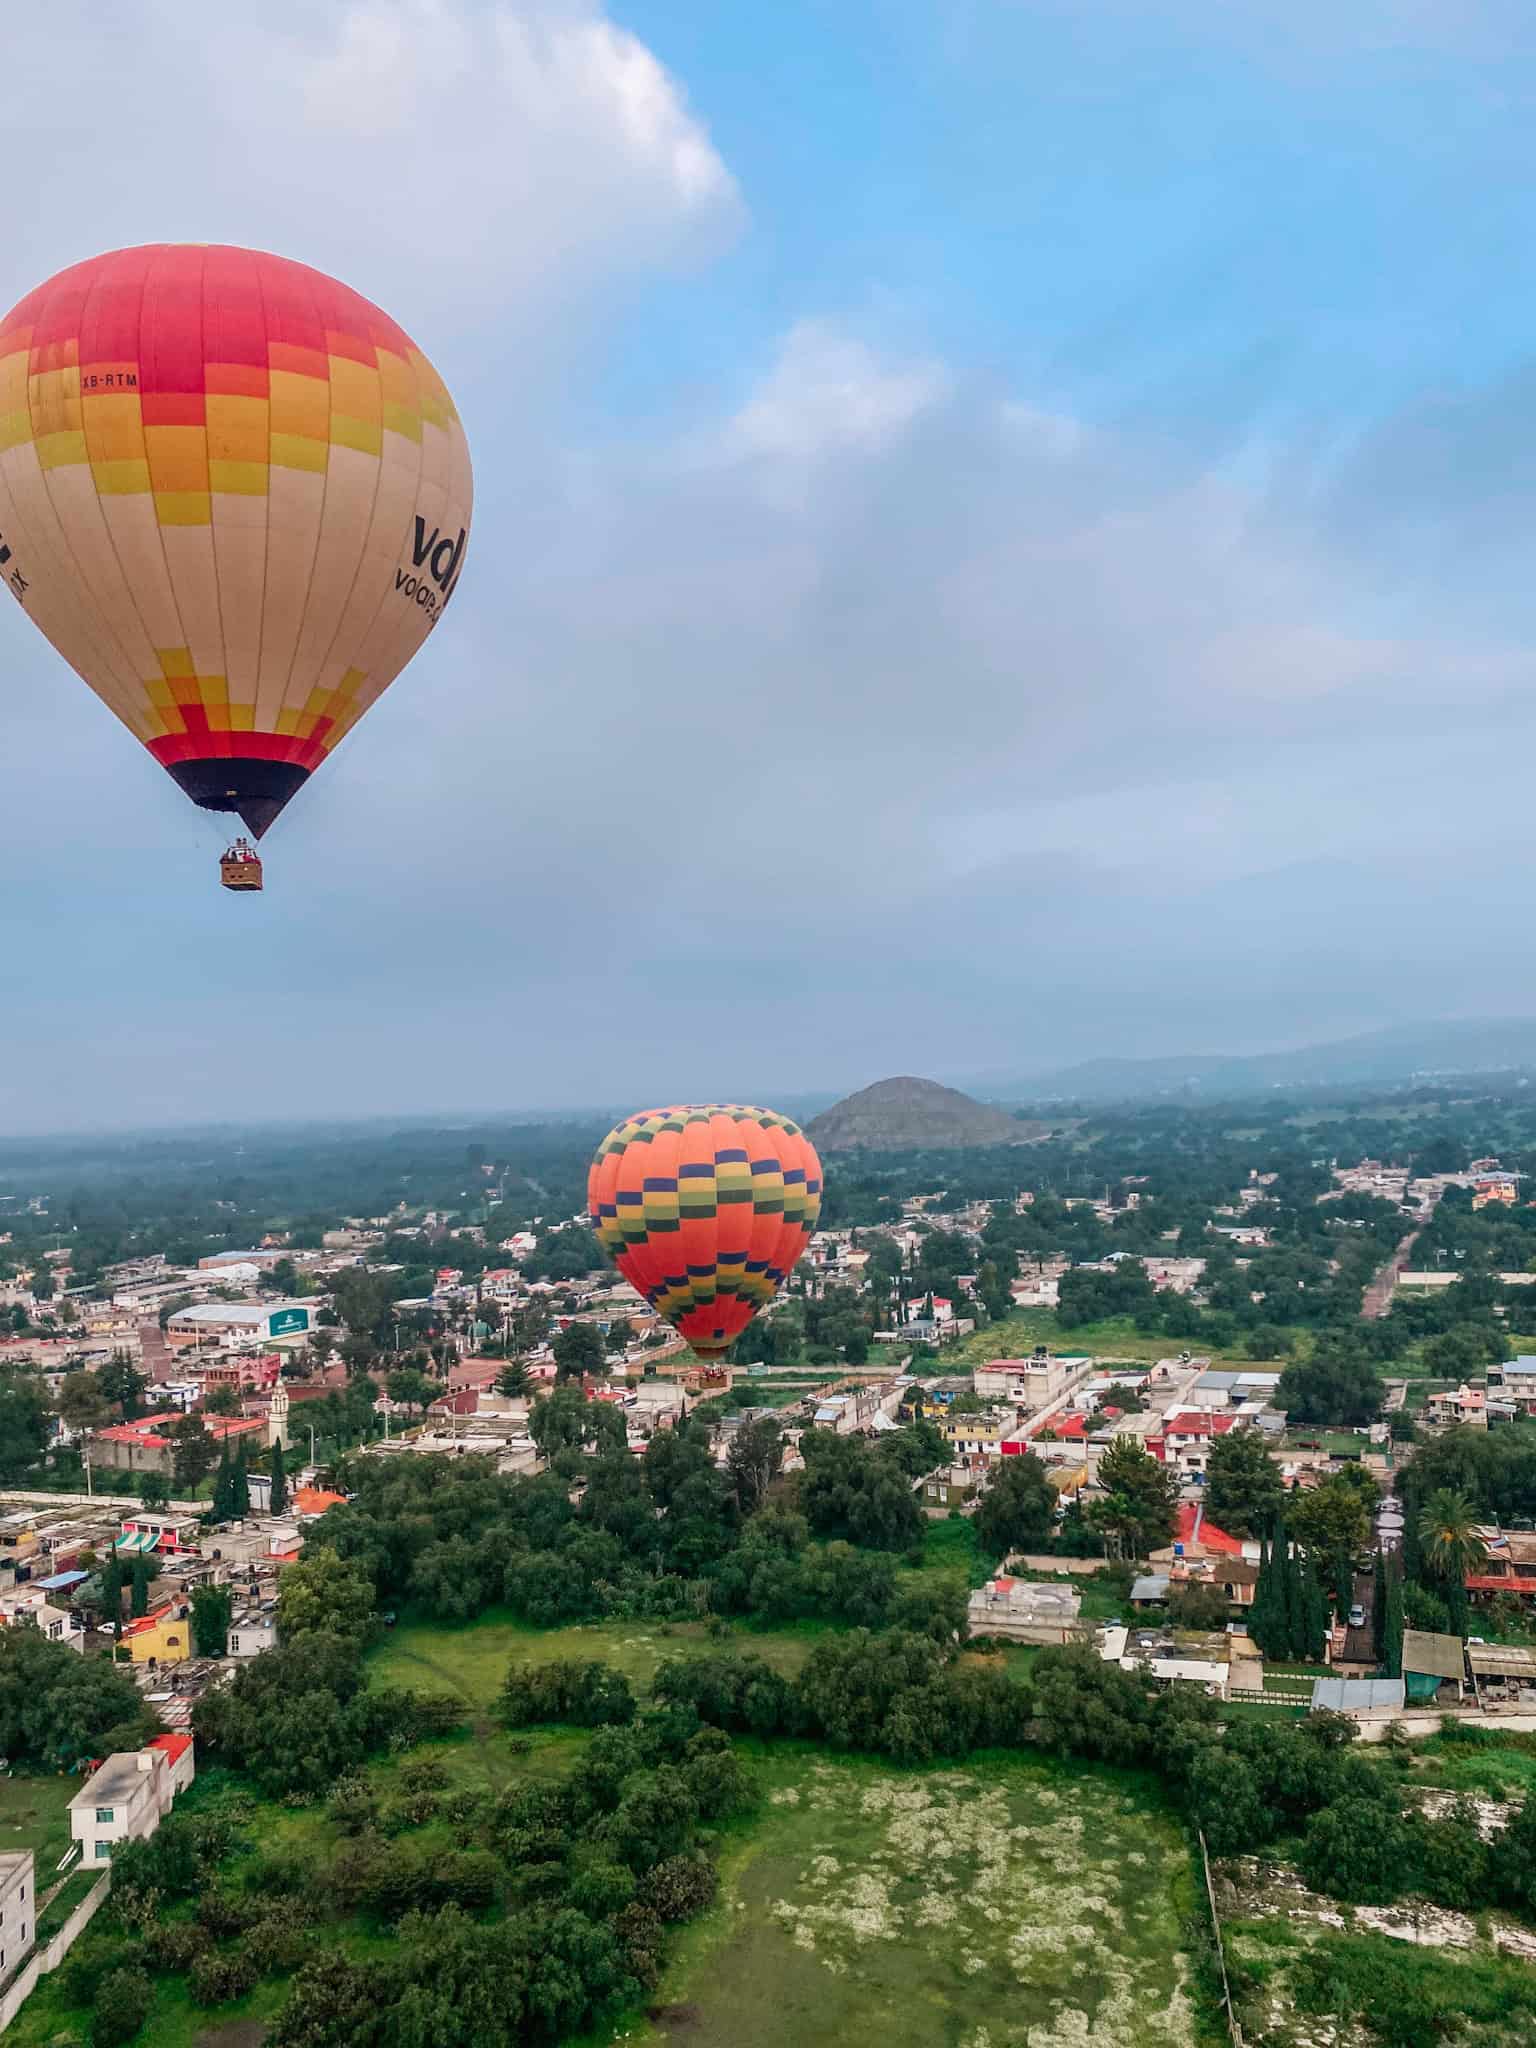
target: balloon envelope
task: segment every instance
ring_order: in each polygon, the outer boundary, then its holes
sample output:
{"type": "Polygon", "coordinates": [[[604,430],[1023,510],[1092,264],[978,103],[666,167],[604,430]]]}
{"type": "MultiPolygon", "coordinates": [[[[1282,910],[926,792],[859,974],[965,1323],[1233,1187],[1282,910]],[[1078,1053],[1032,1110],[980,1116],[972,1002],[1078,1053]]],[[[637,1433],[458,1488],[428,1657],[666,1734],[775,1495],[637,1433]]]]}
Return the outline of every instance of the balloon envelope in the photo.
{"type": "Polygon", "coordinates": [[[461,570],[471,517],[472,479],[466,438],[443,382],[403,330],[359,294],[302,264],[235,247],[154,245],[115,252],[69,267],[31,293],[0,322],[0,574],[48,639],[199,805],[237,812],[258,836],[420,647],[448,601],[461,570]]]}
{"type": "Polygon", "coordinates": [[[821,1166],[815,1150],[796,1124],[770,1111],[741,1105],[677,1106],[640,1113],[617,1125],[596,1152],[589,1175],[589,1208],[594,1228],[620,1271],[702,1358],[720,1355],[774,1296],[798,1260],[816,1227],[822,1192],[821,1166]]]}

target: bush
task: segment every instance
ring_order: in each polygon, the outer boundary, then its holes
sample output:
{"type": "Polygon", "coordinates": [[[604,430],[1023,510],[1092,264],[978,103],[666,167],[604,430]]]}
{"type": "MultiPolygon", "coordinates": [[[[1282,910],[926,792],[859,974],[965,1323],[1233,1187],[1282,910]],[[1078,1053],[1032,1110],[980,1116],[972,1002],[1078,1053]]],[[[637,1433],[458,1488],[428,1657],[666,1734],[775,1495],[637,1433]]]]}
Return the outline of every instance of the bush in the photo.
{"type": "Polygon", "coordinates": [[[161,1921],[149,1929],[146,1938],[149,1951],[158,1968],[179,1973],[186,1972],[209,1947],[212,1939],[207,1930],[194,1921],[161,1921]]]}
{"type": "Polygon", "coordinates": [[[151,1978],[140,1966],[113,1969],[102,1978],[97,1988],[92,2011],[91,2030],[91,2048],[114,2048],[133,2039],[140,2032],[153,2000],[154,1992],[151,1978]]]}
{"type": "Polygon", "coordinates": [[[247,1947],[232,1949],[210,1949],[196,1958],[189,1974],[189,1994],[194,2004],[203,2007],[213,2007],[240,1999],[255,1986],[261,1975],[260,1965],[247,1947]]]}
{"type": "Polygon", "coordinates": [[[509,1671],[498,1700],[498,1714],[504,1726],[512,1728],[544,1722],[565,1722],[580,1726],[624,1725],[635,1719],[636,1699],[626,1679],[599,1661],[560,1660],[543,1666],[523,1667],[514,1665],[509,1671]]]}
{"type": "Polygon", "coordinates": [[[691,1918],[712,1903],[718,1887],[717,1873],[707,1859],[697,1854],[669,1857],[651,1869],[639,1887],[637,1898],[642,1907],[648,1908],[661,1922],[674,1922],[691,1918]]]}

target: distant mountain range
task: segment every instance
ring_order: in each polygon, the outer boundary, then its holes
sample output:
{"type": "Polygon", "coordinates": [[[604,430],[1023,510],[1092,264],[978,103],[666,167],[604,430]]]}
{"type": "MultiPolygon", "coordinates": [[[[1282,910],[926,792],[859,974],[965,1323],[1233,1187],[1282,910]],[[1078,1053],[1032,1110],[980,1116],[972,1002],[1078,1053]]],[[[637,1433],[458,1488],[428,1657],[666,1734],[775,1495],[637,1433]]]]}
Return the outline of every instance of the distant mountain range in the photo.
{"type": "Polygon", "coordinates": [[[1046,1134],[1047,1126],[1024,1121],[996,1108],[980,1103],[959,1091],[925,1079],[907,1076],[885,1079],[837,1103],[810,1120],[808,1134],[820,1152],[941,1150],[1027,1143],[1046,1134]]]}
{"type": "Polygon", "coordinates": [[[1405,1024],[1290,1051],[1243,1055],[1206,1054],[1150,1058],[1099,1058],[1023,1081],[1007,1089],[989,1087],[988,1093],[1031,1104],[1046,1103],[1202,1097],[1219,1099],[1293,1088],[1395,1085],[1415,1080],[1536,1069],[1536,1019],[1405,1024]]]}

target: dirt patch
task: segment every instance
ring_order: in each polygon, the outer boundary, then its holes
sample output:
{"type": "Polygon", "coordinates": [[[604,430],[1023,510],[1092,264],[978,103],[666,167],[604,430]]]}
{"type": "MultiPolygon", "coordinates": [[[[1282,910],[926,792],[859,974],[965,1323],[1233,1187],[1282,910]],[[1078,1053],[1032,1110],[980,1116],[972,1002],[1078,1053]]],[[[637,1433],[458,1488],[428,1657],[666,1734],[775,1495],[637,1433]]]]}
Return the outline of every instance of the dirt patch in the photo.
{"type": "Polygon", "coordinates": [[[684,2002],[649,2009],[647,2016],[651,2023],[673,2034],[679,2034],[698,2026],[702,2017],[702,2010],[697,2004],[684,2002]]]}
{"type": "Polygon", "coordinates": [[[267,2032],[266,2024],[260,2020],[248,2019],[228,2022],[223,2025],[201,2031],[196,2038],[195,2048],[262,2048],[267,2032]]]}

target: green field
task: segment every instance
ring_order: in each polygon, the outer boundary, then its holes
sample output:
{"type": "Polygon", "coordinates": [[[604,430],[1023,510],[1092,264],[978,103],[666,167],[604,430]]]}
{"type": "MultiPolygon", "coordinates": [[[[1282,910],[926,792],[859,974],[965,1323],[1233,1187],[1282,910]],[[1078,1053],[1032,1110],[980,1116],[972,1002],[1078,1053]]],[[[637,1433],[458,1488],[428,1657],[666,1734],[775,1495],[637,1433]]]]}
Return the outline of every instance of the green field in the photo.
{"type": "Polygon", "coordinates": [[[1154,1784],[1126,1774],[987,1755],[963,1770],[896,1771],[871,1761],[779,1752],[758,1765],[766,1797],[760,1817],[724,1857],[721,1900],[708,1917],[689,1928],[650,2010],[650,2027],[624,2022],[612,2038],[704,2048],[833,2048],[833,2044],[876,2043],[889,2048],[1188,2048],[1197,2038],[1181,1929],[1196,1902],[1189,1848],[1154,1784]]]}
{"type": "Polygon", "coordinates": [[[1003,1320],[975,1332],[943,1350],[939,1364],[924,1369],[937,1374],[965,1370],[992,1358],[1025,1356],[1040,1343],[1058,1352],[1091,1354],[1108,1365],[1116,1361],[1146,1365],[1188,1349],[1218,1366],[1282,1370],[1286,1360],[1252,1360],[1244,1349],[1213,1347],[1190,1340],[1139,1333],[1130,1317],[1117,1317],[1063,1329],[1053,1309],[1021,1309],[1003,1320]]]}
{"type": "Polygon", "coordinates": [[[55,1865],[71,1844],[68,1803],[83,1781],[77,1776],[13,1776],[0,1778],[0,1854],[30,1850],[34,1853],[37,1891],[45,1892],[56,1877],[55,1865]]]}
{"type": "Polygon", "coordinates": [[[756,1654],[786,1675],[800,1670],[820,1630],[816,1624],[771,1632],[738,1627],[719,1640],[702,1621],[674,1623],[603,1621],[550,1630],[538,1629],[494,1608],[468,1623],[454,1626],[426,1620],[401,1622],[370,1655],[370,1672],[374,1683],[459,1693],[471,1710],[484,1713],[492,1705],[512,1662],[547,1663],[565,1659],[601,1659],[643,1689],[664,1661],[727,1651],[756,1654]]]}

